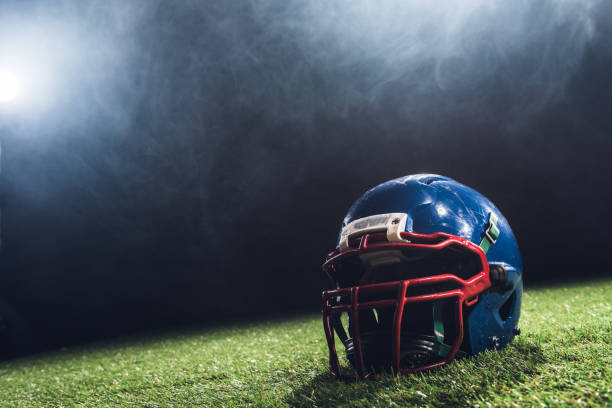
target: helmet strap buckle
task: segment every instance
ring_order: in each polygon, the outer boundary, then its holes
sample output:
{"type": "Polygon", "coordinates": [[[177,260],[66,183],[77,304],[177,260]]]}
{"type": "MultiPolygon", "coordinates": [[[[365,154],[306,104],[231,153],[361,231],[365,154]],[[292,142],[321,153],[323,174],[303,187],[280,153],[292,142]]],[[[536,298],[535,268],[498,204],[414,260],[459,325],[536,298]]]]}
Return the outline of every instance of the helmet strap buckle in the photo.
{"type": "Polygon", "coordinates": [[[486,254],[490,247],[496,243],[500,235],[500,231],[497,225],[498,220],[498,216],[492,212],[490,212],[488,221],[487,226],[484,232],[484,235],[479,245],[486,254]]]}

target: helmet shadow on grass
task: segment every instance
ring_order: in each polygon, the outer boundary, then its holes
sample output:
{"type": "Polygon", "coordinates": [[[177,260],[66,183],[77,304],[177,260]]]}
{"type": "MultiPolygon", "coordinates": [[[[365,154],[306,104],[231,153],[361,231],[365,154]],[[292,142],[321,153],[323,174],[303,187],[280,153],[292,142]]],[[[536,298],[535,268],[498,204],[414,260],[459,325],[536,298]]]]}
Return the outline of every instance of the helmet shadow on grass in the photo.
{"type": "Polygon", "coordinates": [[[349,406],[354,407],[387,406],[395,404],[402,406],[466,406],[477,399],[486,401],[488,396],[492,398],[502,390],[512,388],[539,374],[541,364],[547,361],[539,345],[518,340],[502,352],[488,351],[476,357],[469,357],[454,361],[446,367],[431,371],[396,377],[389,375],[381,375],[372,380],[344,381],[333,380],[328,372],[322,372],[287,395],[284,401],[290,406],[349,406]]]}

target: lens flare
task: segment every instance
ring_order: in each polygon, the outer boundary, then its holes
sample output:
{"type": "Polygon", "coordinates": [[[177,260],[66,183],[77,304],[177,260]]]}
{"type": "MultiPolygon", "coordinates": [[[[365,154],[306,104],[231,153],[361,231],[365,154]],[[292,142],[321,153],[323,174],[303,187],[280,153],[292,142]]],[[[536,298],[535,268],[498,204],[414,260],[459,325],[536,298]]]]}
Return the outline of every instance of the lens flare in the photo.
{"type": "Polygon", "coordinates": [[[18,96],[21,86],[19,79],[17,76],[9,72],[0,70],[0,103],[9,102],[13,100],[18,96]]]}

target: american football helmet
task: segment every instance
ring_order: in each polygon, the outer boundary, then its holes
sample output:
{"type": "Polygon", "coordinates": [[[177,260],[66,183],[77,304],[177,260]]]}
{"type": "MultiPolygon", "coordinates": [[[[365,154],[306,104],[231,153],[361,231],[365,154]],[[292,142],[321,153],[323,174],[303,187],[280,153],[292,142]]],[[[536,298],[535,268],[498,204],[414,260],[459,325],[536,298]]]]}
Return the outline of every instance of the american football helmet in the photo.
{"type": "Polygon", "coordinates": [[[476,191],[450,178],[431,174],[416,174],[388,181],[373,188],[357,199],[344,219],[335,250],[328,255],[322,267],[332,281],[332,289],[323,292],[323,323],[329,350],[330,373],[337,378],[366,378],[378,372],[409,373],[443,366],[458,356],[475,355],[485,350],[505,348],[519,332],[518,326],[522,294],[522,263],[516,239],[506,219],[488,199],[476,191]],[[348,364],[342,369],[335,345],[336,334],[345,346],[348,364]],[[357,375],[347,375],[351,370],[357,375]]]}

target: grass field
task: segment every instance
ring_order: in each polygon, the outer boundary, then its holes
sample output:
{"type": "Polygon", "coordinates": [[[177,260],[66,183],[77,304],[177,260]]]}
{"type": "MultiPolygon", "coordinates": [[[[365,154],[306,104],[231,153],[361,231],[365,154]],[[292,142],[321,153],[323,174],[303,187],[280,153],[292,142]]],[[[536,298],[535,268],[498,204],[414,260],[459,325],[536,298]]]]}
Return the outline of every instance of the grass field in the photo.
{"type": "Polygon", "coordinates": [[[559,405],[612,406],[612,280],[566,287],[528,289],[525,294],[521,321],[522,335],[503,352],[487,352],[476,358],[463,359],[437,371],[396,378],[386,376],[374,381],[344,383],[331,380],[327,371],[327,351],[319,315],[301,316],[289,319],[213,329],[184,331],[149,337],[134,337],[14,360],[0,364],[0,407],[172,407],[195,406],[358,406],[363,407],[422,406],[555,406],[559,405]]]}

